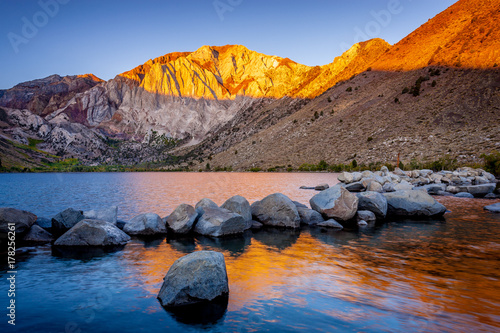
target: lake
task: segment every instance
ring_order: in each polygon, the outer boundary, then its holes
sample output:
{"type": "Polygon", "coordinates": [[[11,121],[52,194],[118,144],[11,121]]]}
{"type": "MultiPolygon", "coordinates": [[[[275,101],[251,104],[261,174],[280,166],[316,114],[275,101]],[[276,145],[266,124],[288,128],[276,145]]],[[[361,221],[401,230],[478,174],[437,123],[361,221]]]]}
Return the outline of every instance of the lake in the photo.
{"type": "MultiPolygon", "coordinates": [[[[203,237],[144,239],[135,238],[121,250],[113,252],[67,253],[53,252],[50,245],[39,246],[28,253],[17,255],[16,303],[17,312],[15,329],[7,324],[7,317],[2,313],[0,327],[1,332],[294,332],[492,332],[500,330],[500,215],[484,211],[482,207],[500,200],[442,198],[436,198],[450,210],[443,219],[422,221],[398,220],[356,230],[335,231],[312,227],[303,228],[299,231],[275,229],[248,231],[242,236],[218,239],[203,237]],[[165,274],[176,259],[197,250],[214,250],[224,254],[228,273],[230,293],[228,303],[213,307],[209,312],[173,313],[163,309],[156,298],[165,274]]],[[[305,204],[317,192],[299,189],[300,185],[335,184],[337,174],[326,173],[77,173],[73,174],[0,174],[0,206],[24,209],[48,218],[69,207],[85,210],[115,205],[119,206],[119,219],[127,220],[140,213],[153,212],[165,217],[180,203],[194,204],[205,196],[220,204],[235,194],[245,196],[251,203],[278,191],[305,204]]],[[[2,249],[0,304],[8,305],[5,250],[2,249]]]]}

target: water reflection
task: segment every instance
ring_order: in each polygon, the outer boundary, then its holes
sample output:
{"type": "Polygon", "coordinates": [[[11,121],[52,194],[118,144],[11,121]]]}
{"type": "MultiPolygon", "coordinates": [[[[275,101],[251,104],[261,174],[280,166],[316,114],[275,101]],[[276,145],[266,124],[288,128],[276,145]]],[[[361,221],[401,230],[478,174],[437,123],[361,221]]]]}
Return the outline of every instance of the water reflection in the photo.
{"type": "Polygon", "coordinates": [[[254,232],[253,236],[256,240],[269,247],[274,248],[280,251],[292,246],[292,245],[296,243],[301,233],[300,229],[287,229],[275,228],[269,227],[271,228],[267,228],[255,231],[254,232]]]}
{"type": "Polygon", "coordinates": [[[75,259],[84,261],[88,261],[96,258],[103,257],[112,253],[117,252],[123,250],[125,246],[101,247],[93,247],[71,246],[52,246],[52,255],[56,257],[62,258],[75,259]]]}
{"type": "Polygon", "coordinates": [[[222,296],[212,301],[198,304],[185,306],[174,308],[165,308],[165,311],[171,315],[174,319],[183,324],[199,326],[205,330],[223,322],[225,314],[226,314],[228,305],[228,296],[222,296]]]}
{"type": "Polygon", "coordinates": [[[252,237],[252,232],[247,230],[244,234],[219,238],[215,238],[202,236],[197,236],[196,239],[198,243],[203,247],[203,250],[211,250],[227,252],[231,256],[236,257],[244,253],[246,248],[251,245],[252,237]]]}

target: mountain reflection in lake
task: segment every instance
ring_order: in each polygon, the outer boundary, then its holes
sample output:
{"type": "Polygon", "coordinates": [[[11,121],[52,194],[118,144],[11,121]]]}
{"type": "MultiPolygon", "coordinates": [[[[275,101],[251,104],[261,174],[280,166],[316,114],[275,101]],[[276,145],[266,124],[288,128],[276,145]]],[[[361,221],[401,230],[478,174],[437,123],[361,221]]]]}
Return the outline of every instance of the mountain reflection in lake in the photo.
{"type": "MultiPolygon", "coordinates": [[[[149,239],[134,239],[120,250],[83,256],[79,253],[54,253],[49,246],[38,247],[35,252],[19,255],[16,303],[18,313],[16,331],[39,332],[91,331],[96,332],[258,332],[262,331],[283,332],[302,330],[309,332],[337,331],[342,332],[379,332],[396,331],[419,332],[491,332],[500,330],[500,216],[485,211],[481,208],[493,201],[450,198],[438,198],[450,211],[443,220],[419,221],[394,221],[357,230],[333,230],[310,227],[299,231],[272,229],[246,232],[243,236],[218,239],[198,236],[192,237],[149,239]],[[224,254],[228,272],[230,292],[227,304],[223,301],[214,306],[175,312],[163,310],[156,298],[166,272],[176,259],[197,250],[214,250],[224,254]]],[[[333,174],[315,174],[313,182],[305,183],[303,178],[275,178],[277,174],[261,174],[259,181],[270,184],[278,179],[268,193],[252,194],[255,199],[288,187],[291,198],[304,202],[315,192],[293,190],[301,186],[335,179],[333,174]]],[[[231,174],[226,174],[229,183],[210,196],[219,204],[233,194],[245,194],[231,174]]],[[[6,288],[6,270],[2,270],[0,288],[6,288]]],[[[0,325],[2,332],[12,330],[4,320],[0,325]]],[[[1,293],[0,300],[4,305],[8,301],[6,293],[1,293]]],[[[174,188],[171,196],[176,196],[179,188],[174,188]]],[[[129,203],[126,199],[120,207],[129,203]]]]}

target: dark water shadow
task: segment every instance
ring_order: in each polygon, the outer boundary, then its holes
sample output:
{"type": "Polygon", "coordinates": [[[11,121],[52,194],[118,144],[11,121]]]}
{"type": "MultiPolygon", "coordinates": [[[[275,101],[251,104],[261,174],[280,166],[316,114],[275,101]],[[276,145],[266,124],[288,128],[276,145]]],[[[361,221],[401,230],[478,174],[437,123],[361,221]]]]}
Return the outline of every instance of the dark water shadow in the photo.
{"type": "Polygon", "coordinates": [[[245,233],[238,235],[216,238],[208,237],[199,235],[195,238],[201,246],[205,247],[219,249],[227,251],[233,256],[238,256],[244,253],[247,248],[251,245],[252,233],[253,232],[247,231],[245,233]]]}
{"type": "Polygon", "coordinates": [[[142,244],[146,248],[156,248],[160,246],[165,241],[166,237],[166,235],[156,235],[154,236],[133,236],[132,239],[138,243],[142,244]]]}
{"type": "Polygon", "coordinates": [[[66,246],[52,246],[52,255],[55,257],[80,260],[87,261],[96,258],[103,257],[109,254],[123,250],[125,246],[101,247],[88,247],[66,246]]]}
{"type": "Polygon", "coordinates": [[[166,243],[170,245],[171,247],[177,251],[182,253],[189,254],[195,251],[196,249],[196,244],[195,240],[193,236],[177,236],[173,237],[169,235],[166,240],[166,243]]]}
{"type": "Polygon", "coordinates": [[[293,229],[277,228],[267,227],[260,230],[253,232],[253,237],[258,241],[270,247],[276,248],[277,250],[281,251],[294,245],[300,237],[301,229],[293,229]]]}
{"type": "Polygon", "coordinates": [[[191,326],[195,326],[201,328],[208,329],[223,322],[226,312],[227,314],[228,300],[228,295],[224,296],[221,296],[210,302],[205,302],[197,304],[171,308],[164,308],[165,311],[174,319],[180,323],[191,326]]]}

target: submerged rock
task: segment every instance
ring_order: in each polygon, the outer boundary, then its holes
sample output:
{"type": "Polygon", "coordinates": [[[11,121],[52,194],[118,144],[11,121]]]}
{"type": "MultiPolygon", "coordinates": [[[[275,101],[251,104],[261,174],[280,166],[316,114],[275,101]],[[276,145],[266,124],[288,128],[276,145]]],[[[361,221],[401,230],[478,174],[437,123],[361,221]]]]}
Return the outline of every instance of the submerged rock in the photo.
{"type": "Polygon", "coordinates": [[[190,205],[184,204],[180,204],[166,219],[166,227],[178,234],[185,234],[189,233],[192,229],[195,222],[198,217],[198,214],[195,209],[190,205]]]}
{"type": "Polygon", "coordinates": [[[434,198],[424,191],[412,190],[405,191],[399,191],[383,194],[387,200],[388,208],[388,215],[399,216],[408,216],[427,217],[443,215],[446,211],[446,207],[437,202],[434,198]]]}
{"type": "Polygon", "coordinates": [[[268,226],[284,227],[291,228],[300,228],[300,217],[296,205],[286,196],[280,193],[276,193],[268,196],[263,199],[252,204],[251,209],[252,215],[254,219],[268,226]]]}
{"type": "Polygon", "coordinates": [[[240,215],[223,208],[205,208],[205,212],[199,219],[195,226],[194,231],[199,234],[207,236],[218,237],[235,234],[243,233],[247,228],[247,223],[244,218],[240,215]]]}
{"type": "Polygon", "coordinates": [[[105,221],[85,219],[79,222],[73,227],[55,241],[54,245],[59,246],[118,246],[126,244],[130,240],[129,236],[119,229],[113,224],[105,221]]]}
{"type": "Polygon", "coordinates": [[[324,184],[320,184],[315,186],[314,189],[317,191],[321,191],[325,190],[329,188],[329,185],[325,183],[324,184]]]}
{"type": "Polygon", "coordinates": [[[484,209],[489,211],[491,212],[500,213],[500,202],[498,203],[497,203],[490,205],[484,207],[484,209]]]}
{"type": "Polygon", "coordinates": [[[358,198],[341,186],[335,186],[319,193],[310,199],[310,204],[313,209],[320,213],[326,218],[331,218],[346,221],[354,217],[358,207],[358,198]]]}
{"type": "Polygon", "coordinates": [[[165,225],[161,218],[156,214],[150,213],[137,215],[133,218],[127,223],[125,225],[123,229],[124,232],[130,235],[136,235],[149,236],[165,234],[168,232],[165,225]]]}
{"type": "Polygon", "coordinates": [[[187,255],[175,261],[166,275],[162,286],[157,297],[163,307],[175,307],[195,304],[203,302],[212,301],[221,296],[227,296],[229,292],[227,272],[224,257],[221,253],[210,251],[199,251],[187,255]]]}
{"type": "Polygon", "coordinates": [[[329,219],[329,220],[315,224],[319,227],[322,227],[339,229],[343,229],[343,226],[339,223],[333,219],[329,219]]]}
{"type": "Polygon", "coordinates": [[[31,228],[37,219],[37,216],[29,212],[12,208],[0,208],[0,233],[7,233],[12,230],[9,229],[9,224],[12,223],[15,225],[15,233],[23,233],[31,228]]]}
{"type": "Polygon", "coordinates": [[[359,225],[359,221],[371,222],[375,222],[376,221],[376,217],[374,213],[368,210],[358,210],[357,215],[357,220],[359,225]]]}
{"type": "Polygon", "coordinates": [[[460,192],[456,194],[455,193],[454,197],[461,198],[473,198],[475,197],[471,194],[467,192],[460,192]]]}

